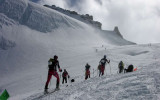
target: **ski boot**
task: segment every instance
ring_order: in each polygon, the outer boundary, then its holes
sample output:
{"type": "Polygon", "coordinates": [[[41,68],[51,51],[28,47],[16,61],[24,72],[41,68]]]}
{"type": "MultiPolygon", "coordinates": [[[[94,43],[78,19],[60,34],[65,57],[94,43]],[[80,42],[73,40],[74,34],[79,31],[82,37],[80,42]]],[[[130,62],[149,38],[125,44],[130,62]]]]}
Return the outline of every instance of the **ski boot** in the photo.
{"type": "Polygon", "coordinates": [[[57,82],[56,86],[56,90],[57,90],[61,89],[59,87],[59,82],[57,82]]]}
{"type": "Polygon", "coordinates": [[[48,85],[46,85],[44,91],[46,93],[48,93],[48,88],[49,90],[48,85]]]}

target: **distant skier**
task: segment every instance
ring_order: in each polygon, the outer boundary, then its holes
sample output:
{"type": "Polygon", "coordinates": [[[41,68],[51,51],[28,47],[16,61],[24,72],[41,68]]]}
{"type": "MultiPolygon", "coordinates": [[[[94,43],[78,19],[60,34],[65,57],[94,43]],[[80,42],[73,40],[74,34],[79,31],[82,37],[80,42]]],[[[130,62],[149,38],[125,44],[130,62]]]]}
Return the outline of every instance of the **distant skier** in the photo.
{"type": "Polygon", "coordinates": [[[85,72],[86,70],[85,75],[85,80],[88,80],[86,79],[90,78],[90,68],[91,66],[87,63],[85,67],[85,72]]]}
{"type": "Polygon", "coordinates": [[[62,72],[62,71],[59,64],[58,58],[59,57],[55,55],[54,58],[50,58],[48,62],[48,68],[49,66],[48,75],[47,81],[45,85],[45,91],[47,91],[48,87],[48,85],[52,76],[52,75],[56,77],[57,78],[56,87],[58,90],[59,88],[59,83],[60,81],[59,76],[57,72],[57,65],[60,72],[62,72]]]}
{"type": "Polygon", "coordinates": [[[111,61],[106,59],[106,55],[103,56],[105,57],[101,59],[99,63],[99,66],[98,66],[100,70],[99,76],[103,75],[102,76],[104,75],[104,73],[106,62],[109,64],[110,62],[111,61]]]}
{"type": "Polygon", "coordinates": [[[119,73],[122,73],[124,69],[124,64],[121,60],[118,66],[119,70],[119,73]]]}
{"type": "Polygon", "coordinates": [[[66,84],[67,82],[67,75],[69,79],[70,77],[67,71],[66,70],[65,68],[64,71],[62,74],[63,79],[62,84],[64,84],[64,80],[66,84]]]}
{"type": "Polygon", "coordinates": [[[133,72],[134,66],[132,64],[128,66],[128,69],[124,69],[124,73],[131,72],[133,72]]]}

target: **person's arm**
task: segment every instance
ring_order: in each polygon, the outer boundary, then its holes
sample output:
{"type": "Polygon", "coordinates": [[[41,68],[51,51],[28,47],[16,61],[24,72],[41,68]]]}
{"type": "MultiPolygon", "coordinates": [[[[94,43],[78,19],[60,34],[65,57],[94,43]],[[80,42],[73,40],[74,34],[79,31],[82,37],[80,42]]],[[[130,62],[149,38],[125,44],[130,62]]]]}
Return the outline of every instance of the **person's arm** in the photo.
{"type": "Polygon", "coordinates": [[[110,60],[105,59],[107,60],[107,63],[110,63],[110,60]]]}

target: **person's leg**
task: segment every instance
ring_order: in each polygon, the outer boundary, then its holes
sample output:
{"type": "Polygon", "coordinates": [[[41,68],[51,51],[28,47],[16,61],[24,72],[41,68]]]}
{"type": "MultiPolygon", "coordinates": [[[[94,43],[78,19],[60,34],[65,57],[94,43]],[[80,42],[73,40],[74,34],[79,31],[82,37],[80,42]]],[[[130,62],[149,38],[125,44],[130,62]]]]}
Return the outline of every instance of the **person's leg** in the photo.
{"type": "Polygon", "coordinates": [[[64,84],[64,76],[63,79],[62,84],[64,84]]]}
{"type": "Polygon", "coordinates": [[[88,76],[87,72],[86,70],[85,76],[85,80],[87,80],[88,76]]]}
{"type": "Polygon", "coordinates": [[[52,76],[52,72],[50,71],[48,71],[48,76],[47,81],[45,87],[45,89],[48,89],[48,85],[50,81],[52,76]]]}
{"type": "Polygon", "coordinates": [[[100,78],[100,73],[101,71],[99,69],[99,76],[100,78]]]}
{"type": "Polygon", "coordinates": [[[102,67],[102,77],[104,74],[104,67],[102,67]]]}
{"type": "Polygon", "coordinates": [[[59,88],[59,83],[60,79],[59,81],[59,76],[57,72],[55,70],[53,75],[57,78],[56,88],[59,88]]]}
{"type": "Polygon", "coordinates": [[[88,77],[90,78],[90,70],[88,73],[88,77]]]}
{"type": "Polygon", "coordinates": [[[119,73],[121,73],[120,67],[119,69],[119,73]]]}
{"type": "Polygon", "coordinates": [[[88,78],[88,75],[86,75],[85,80],[89,79],[88,78]]]}
{"type": "Polygon", "coordinates": [[[67,83],[67,77],[65,77],[65,83],[67,83]]]}
{"type": "Polygon", "coordinates": [[[122,71],[122,69],[119,69],[119,73],[123,72],[122,71]]]}

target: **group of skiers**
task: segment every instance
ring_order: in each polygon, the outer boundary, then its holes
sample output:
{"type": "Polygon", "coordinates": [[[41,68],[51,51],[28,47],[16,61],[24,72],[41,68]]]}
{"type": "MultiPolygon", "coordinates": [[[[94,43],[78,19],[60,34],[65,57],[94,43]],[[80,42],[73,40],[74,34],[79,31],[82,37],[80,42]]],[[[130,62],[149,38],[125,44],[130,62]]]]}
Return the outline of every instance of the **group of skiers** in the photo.
{"type": "MultiPolygon", "coordinates": [[[[60,67],[58,59],[58,56],[55,55],[54,57],[49,59],[48,64],[48,68],[49,68],[48,72],[48,76],[47,81],[45,85],[45,91],[47,91],[49,82],[50,82],[52,75],[56,77],[57,79],[56,84],[56,88],[59,89],[60,80],[57,70],[57,66],[60,73],[61,71],[62,73],[62,69],[60,67]]],[[[62,84],[64,84],[64,80],[66,84],[67,82],[67,75],[69,79],[69,77],[70,77],[67,71],[66,70],[65,68],[64,71],[62,74],[63,79],[62,84]]]]}
{"type": "MultiPolygon", "coordinates": [[[[109,62],[111,61],[106,59],[106,55],[104,55],[104,56],[100,61],[98,67],[99,72],[99,76],[103,76],[104,74],[105,67],[106,63],[111,63],[109,62]]],[[[85,75],[85,79],[86,81],[89,77],[90,79],[90,68],[91,66],[87,63],[85,67],[85,72],[86,70],[85,75]]]]}
{"type": "Polygon", "coordinates": [[[125,72],[123,73],[132,72],[134,71],[138,68],[134,69],[134,66],[132,64],[128,66],[129,67],[124,69],[124,64],[121,60],[118,66],[119,70],[119,73],[125,72]]]}
{"type": "MultiPolygon", "coordinates": [[[[62,69],[60,67],[58,59],[58,56],[54,55],[54,57],[49,59],[48,64],[48,68],[49,68],[48,72],[48,76],[47,81],[45,85],[45,91],[47,91],[49,82],[50,82],[52,75],[56,77],[57,78],[56,85],[56,89],[59,89],[60,80],[57,70],[57,66],[60,73],[61,71],[62,73],[62,69]]],[[[105,54],[104,56],[99,62],[98,68],[99,72],[99,77],[104,75],[104,72],[106,63],[108,63],[109,65],[110,61],[110,60],[107,59],[105,54]]],[[[128,68],[129,69],[124,69],[124,64],[121,60],[118,66],[119,70],[119,73],[122,73],[124,70],[124,73],[128,72],[132,72],[134,68],[133,65],[129,65],[128,68]]],[[[89,77],[90,79],[90,70],[91,66],[87,63],[85,66],[85,79],[86,81],[89,77]]],[[[67,82],[67,77],[70,78],[70,77],[66,69],[64,69],[64,72],[62,74],[63,79],[62,84],[64,84],[64,80],[66,84],[67,82]]],[[[74,81],[73,79],[72,81],[74,81]]]]}

